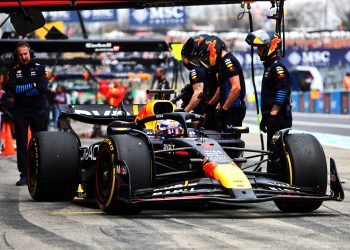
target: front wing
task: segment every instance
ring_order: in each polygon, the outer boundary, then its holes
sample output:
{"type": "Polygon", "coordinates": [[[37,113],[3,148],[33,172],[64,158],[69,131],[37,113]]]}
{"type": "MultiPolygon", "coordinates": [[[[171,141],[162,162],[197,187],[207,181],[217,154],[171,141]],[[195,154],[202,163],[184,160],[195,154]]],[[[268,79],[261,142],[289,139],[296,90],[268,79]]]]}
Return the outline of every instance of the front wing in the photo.
{"type": "Polygon", "coordinates": [[[260,175],[255,176],[248,174],[247,176],[252,186],[252,189],[243,189],[227,190],[216,180],[208,178],[195,179],[155,188],[142,189],[131,191],[130,184],[127,188],[129,192],[122,192],[125,194],[128,193],[128,197],[122,199],[134,204],[151,203],[169,203],[192,202],[215,202],[231,204],[238,203],[255,203],[278,200],[294,200],[305,201],[310,200],[325,201],[329,200],[340,201],[344,200],[344,193],[341,182],[339,178],[334,160],[331,158],[330,171],[330,194],[325,194],[319,193],[313,189],[309,188],[293,186],[286,183],[277,181],[260,175]]]}

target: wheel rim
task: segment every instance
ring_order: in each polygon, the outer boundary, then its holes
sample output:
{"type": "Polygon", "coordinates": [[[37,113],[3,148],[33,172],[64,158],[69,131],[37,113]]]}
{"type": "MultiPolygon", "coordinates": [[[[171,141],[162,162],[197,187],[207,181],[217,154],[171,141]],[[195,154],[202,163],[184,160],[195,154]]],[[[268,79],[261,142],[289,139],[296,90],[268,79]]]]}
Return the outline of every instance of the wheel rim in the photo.
{"type": "Polygon", "coordinates": [[[114,179],[115,172],[112,161],[112,155],[110,151],[105,148],[102,148],[100,152],[100,153],[97,164],[96,177],[96,187],[97,198],[100,203],[104,206],[108,206],[109,203],[112,197],[115,181],[115,177],[114,179]]]}
{"type": "Polygon", "coordinates": [[[37,184],[37,178],[39,171],[39,156],[38,147],[35,138],[33,138],[33,140],[29,148],[28,153],[28,161],[27,165],[28,171],[27,170],[28,176],[28,187],[31,192],[34,190],[37,184]]]}

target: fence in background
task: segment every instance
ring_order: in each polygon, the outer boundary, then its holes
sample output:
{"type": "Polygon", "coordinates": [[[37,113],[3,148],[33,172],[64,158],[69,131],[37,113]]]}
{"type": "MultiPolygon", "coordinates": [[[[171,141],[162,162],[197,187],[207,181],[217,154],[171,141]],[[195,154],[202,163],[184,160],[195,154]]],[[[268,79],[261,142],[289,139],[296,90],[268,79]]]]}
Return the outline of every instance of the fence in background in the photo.
{"type": "MultiPolygon", "coordinates": [[[[293,105],[292,110],[293,112],[314,113],[337,114],[350,114],[350,91],[340,90],[331,90],[320,92],[316,91],[306,92],[292,92],[291,96],[293,105]]],[[[255,110],[255,104],[253,96],[248,96],[248,109],[255,110]]],[[[260,95],[259,100],[260,102],[260,95]]]]}

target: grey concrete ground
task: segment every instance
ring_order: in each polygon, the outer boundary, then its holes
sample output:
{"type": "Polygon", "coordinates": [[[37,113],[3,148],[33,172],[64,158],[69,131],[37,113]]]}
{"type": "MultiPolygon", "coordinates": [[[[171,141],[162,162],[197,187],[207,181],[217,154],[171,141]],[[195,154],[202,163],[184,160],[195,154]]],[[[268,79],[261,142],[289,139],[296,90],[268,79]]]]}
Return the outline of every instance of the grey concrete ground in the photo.
{"type": "MultiPolygon", "coordinates": [[[[342,202],[327,202],[316,212],[309,214],[284,214],[279,211],[272,202],[229,207],[219,206],[202,207],[204,206],[151,207],[134,216],[113,216],[104,214],[93,204],[85,203],[78,200],[71,202],[46,202],[38,203],[31,200],[26,187],[16,187],[14,184],[18,178],[15,156],[0,159],[0,249],[158,249],[162,248],[171,249],[264,249],[348,249],[350,242],[350,208],[348,199],[342,202]]],[[[327,157],[332,157],[336,159],[347,197],[350,192],[350,150],[328,147],[324,147],[327,157]]],[[[248,147],[259,147],[259,139],[257,134],[243,135],[248,147]]]]}

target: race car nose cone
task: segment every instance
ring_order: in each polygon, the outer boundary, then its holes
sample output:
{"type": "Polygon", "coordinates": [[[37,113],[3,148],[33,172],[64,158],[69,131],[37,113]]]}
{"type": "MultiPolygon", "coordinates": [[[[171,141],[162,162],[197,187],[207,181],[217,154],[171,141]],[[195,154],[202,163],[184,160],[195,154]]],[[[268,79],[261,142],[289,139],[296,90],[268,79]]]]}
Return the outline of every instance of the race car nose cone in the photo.
{"type": "Polygon", "coordinates": [[[238,199],[241,199],[246,201],[249,200],[256,200],[257,198],[254,193],[252,189],[230,189],[229,192],[231,197],[238,199]]]}

